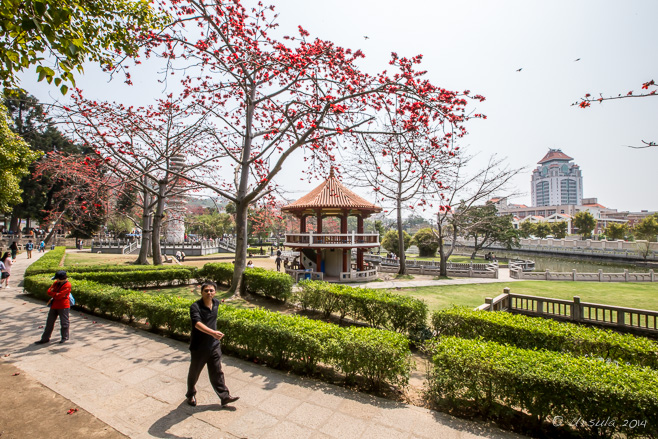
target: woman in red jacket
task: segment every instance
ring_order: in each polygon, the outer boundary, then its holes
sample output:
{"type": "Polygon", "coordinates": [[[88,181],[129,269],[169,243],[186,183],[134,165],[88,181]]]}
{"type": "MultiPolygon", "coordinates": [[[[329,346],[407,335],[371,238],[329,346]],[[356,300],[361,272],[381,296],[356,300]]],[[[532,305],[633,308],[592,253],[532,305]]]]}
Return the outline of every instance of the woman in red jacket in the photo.
{"type": "Polygon", "coordinates": [[[67,272],[59,270],[51,280],[56,280],[46,293],[50,296],[50,307],[44,332],[40,340],[34,344],[44,344],[49,342],[57,317],[60,317],[61,335],[60,343],[66,342],[69,338],[69,313],[70,305],[69,296],[71,292],[71,284],[67,278],[67,272]]]}

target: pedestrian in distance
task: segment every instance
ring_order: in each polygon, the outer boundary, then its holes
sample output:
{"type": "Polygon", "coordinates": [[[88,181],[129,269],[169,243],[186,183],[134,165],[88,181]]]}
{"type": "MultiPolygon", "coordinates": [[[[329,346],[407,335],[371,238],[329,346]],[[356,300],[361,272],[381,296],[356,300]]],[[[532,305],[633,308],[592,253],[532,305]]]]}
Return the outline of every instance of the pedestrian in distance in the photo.
{"type": "Polygon", "coordinates": [[[252,262],[251,260],[249,261],[248,262],[246,267],[249,268],[254,268],[253,260],[252,262]]]}
{"type": "Polygon", "coordinates": [[[39,244],[39,249],[38,247],[39,252],[45,252],[45,242],[42,240],[39,244]]]}
{"type": "Polygon", "coordinates": [[[49,289],[47,293],[51,298],[47,304],[50,308],[47,319],[46,325],[44,331],[40,340],[35,342],[35,344],[45,344],[49,342],[56,321],[59,316],[60,322],[60,332],[61,336],[60,343],[64,343],[69,340],[69,318],[70,304],[71,284],[68,280],[66,271],[60,270],[50,279],[55,281],[49,289]]]}
{"type": "Polygon", "coordinates": [[[32,257],[32,252],[34,248],[34,245],[31,240],[29,240],[25,247],[27,255],[27,259],[33,258],[32,257]]]}
{"type": "Polygon", "coordinates": [[[15,260],[17,255],[18,250],[18,246],[16,242],[17,241],[13,241],[9,248],[11,252],[11,256],[13,260],[15,260]]]}
{"type": "Polygon", "coordinates": [[[0,283],[0,288],[3,288],[3,282],[4,284],[4,289],[9,287],[8,283],[11,273],[11,268],[13,264],[13,261],[11,257],[9,252],[5,252],[0,261],[0,273],[1,278],[0,283]]]}
{"type": "Polygon", "coordinates": [[[196,393],[196,384],[203,368],[207,366],[210,382],[223,407],[238,400],[239,396],[232,396],[226,386],[221,364],[221,345],[220,341],[225,335],[216,328],[219,303],[214,297],[216,293],[216,283],[206,280],[201,286],[202,298],[192,304],[190,308],[190,314],[192,325],[191,339],[190,343],[191,361],[188,374],[186,400],[189,405],[197,406],[196,393]]]}
{"type": "Polygon", "coordinates": [[[280,256],[277,256],[276,261],[275,259],[276,267],[277,271],[280,271],[281,267],[281,264],[282,260],[280,256]]]}

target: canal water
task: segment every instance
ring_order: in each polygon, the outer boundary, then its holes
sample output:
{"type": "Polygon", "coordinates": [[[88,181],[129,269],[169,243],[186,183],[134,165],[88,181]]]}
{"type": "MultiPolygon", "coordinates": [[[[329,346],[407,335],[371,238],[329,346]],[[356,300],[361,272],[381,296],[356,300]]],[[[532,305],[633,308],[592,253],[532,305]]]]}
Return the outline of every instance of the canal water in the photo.
{"type": "MultiPolygon", "coordinates": [[[[589,259],[578,257],[565,257],[545,256],[534,253],[525,253],[510,251],[495,251],[496,256],[499,258],[529,259],[535,261],[535,271],[542,271],[549,270],[555,272],[570,272],[575,268],[578,272],[589,273],[596,273],[600,269],[607,273],[623,272],[626,268],[631,272],[648,272],[651,267],[640,264],[613,262],[605,260],[589,259]]],[[[658,271],[658,267],[653,267],[654,271],[658,271]]]]}

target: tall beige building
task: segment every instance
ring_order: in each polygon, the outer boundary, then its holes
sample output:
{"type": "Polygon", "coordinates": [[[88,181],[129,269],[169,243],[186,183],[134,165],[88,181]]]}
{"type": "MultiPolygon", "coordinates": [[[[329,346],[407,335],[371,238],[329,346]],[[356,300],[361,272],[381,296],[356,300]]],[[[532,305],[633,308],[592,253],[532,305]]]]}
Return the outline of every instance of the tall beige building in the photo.
{"type": "Polygon", "coordinates": [[[581,205],[583,196],[583,182],[582,173],[578,165],[573,163],[573,158],[565,154],[559,149],[549,149],[549,152],[538,163],[539,166],[532,172],[531,187],[532,207],[571,205],[581,205]]]}

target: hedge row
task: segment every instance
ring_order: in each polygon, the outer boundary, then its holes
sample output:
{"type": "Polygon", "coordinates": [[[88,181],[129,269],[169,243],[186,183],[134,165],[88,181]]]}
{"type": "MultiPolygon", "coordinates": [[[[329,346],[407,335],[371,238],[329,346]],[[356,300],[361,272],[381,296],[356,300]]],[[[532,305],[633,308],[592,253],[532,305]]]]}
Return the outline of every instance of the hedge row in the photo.
{"type": "Polygon", "coordinates": [[[338,313],[341,319],[348,316],[356,320],[364,321],[373,327],[380,327],[404,333],[415,331],[426,326],[428,311],[427,305],[422,301],[414,298],[366,288],[356,288],[345,285],[333,284],[326,282],[305,280],[298,283],[300,288],[293,294],[292,300],[300,304],[303,309],[309,309],[323,312],[326,317],[333,313],[338,313]]]}
{"type": "Polygon", "coordinates": [[[197,275],[196,269],[191,268],[185,269],[138,270],[105,272],[100,271],[88,272],[83,272],[69,271],[69,277],[81,280],[88,280],[99,283],[113,285],[125,288],[144,288],[156,286],[171,286],[188,284],[191,279],[195,279],[197,275]]]}
{"type": "Polygon", "coordinates": [[[66,247],[62,246],[58,246],[53,250],[48,251],[26,269],[25,276],[28,276],[43,273],[53,273],[61,268],[60,265],[65,254],[66,247]]]}
{"type": "Polygon", "coordinates": [[[234,269],[234,265],[231,263],[207,263],[202,268],[197,271],[197,277],[200,279],[204,279],[211,280],[219,284],[231,285],[234,269]]]}
{"type": "Polygon", "coordinates": [[[291,297],[292,293],[293,279],[288,274],[260,268],[246,268],[243,275],[244,287],[247,292],[277,299],[285,302],[291,297]]]}
{"type": "Polygon", "coordinates": [[[622,432],[629,436],[658,434],[658,372],[652,369],[620,364],[555,352],[528,350],[492,342],[451,337],[442,337],[425,345],[432,356],[433,367],[428,376],[429,394],[436,402],[467,406],[478,409],[484,416],[494,416],[498,405],[529,414],[539,421],[551,420],[555,423],[579,420],[577,427],[581,433],[593,437],[609,437],[622,432]],[[636,420],[642,422],[643,426],[624,424],[624,420],[636,420]]]}
{"type": "MultiPolygon", "coordinates": [[[[369,328],[341,328],[335,325],[298,316],[288,316],[259,309],[239,310],[222,306],[218,319],[218,328],[227,334],[223,339],[223,346],[249,358],[258,358],[270,361],[276,366],[287,363],[295,369],[314,370],[319,363],[333,366],[350,378],[360,375],[376,386],[386,382],[393,384],[407,383],[412,363],[407,339],[400,334],[369,328]]],[[[163,328],[172,333],[190,334],[189,306],[194,301],[173,296],[153,295],[73,278],[71,283],[77,306],[96,312],[101,312],[117,318],[144,319],[154,328],[163,328]]],[[[48,274],[25,277],[25,289],[39,298],[47,299],[46,291],[51,284],[48,274]]]]}
{"type": "Polygon", "coordinates": [[[483,339],[516,346],[520,348],[531,349],[538,347],[554,351],[571,353],[575,355],[591,355],[605,359],[615,360],[658,369],[658,343],[644,337],[638,337],[628,334],[620,334],[607,329],[602,329],[557,321],[502,312],[491,312],[475,311],[464,308],[452,308],[432,313],[432,324],[435,331],[441,335],[456,336],[472,339],[482,337],[483,339]]]}

